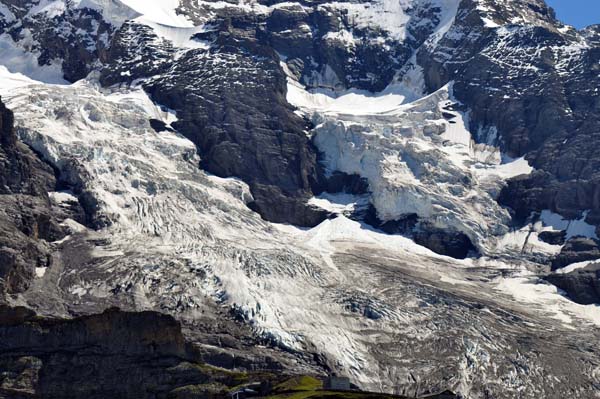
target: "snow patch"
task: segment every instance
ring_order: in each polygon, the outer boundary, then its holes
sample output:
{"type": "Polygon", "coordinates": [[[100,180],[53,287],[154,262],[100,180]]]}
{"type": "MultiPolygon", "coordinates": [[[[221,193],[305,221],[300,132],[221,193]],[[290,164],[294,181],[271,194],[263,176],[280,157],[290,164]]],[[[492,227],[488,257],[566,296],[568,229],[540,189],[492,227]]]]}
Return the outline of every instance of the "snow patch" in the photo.
{"type": "Polygon", "coordinates": [[[562,268],[555,270],[555,273],[560,274],[567,274],[577,270],[582,269],[592,264],[594,264],[600,262],[600,259],[595,259],[597,260],[592,260],[573,263],[566,266],[562,268]]]}
{"type": "Polygon", "coordinates": [[[481,178],[498,177],[507,180],[520,175],[528,175],[532,173],[534,169],[523,156],[515,159],[504,157],[503,162],[495,165],[478,165],[474,172],[481,178]]]}
{"type": "Polygon", "coordinates": [[[47,270],[47,267],[36,267],[35,270],[35,274],[37,278],[43,278],[47,270]]]}
{"type": "Polygon", "coordinates": [[[565,219],[560,215],[548,210],[542,210],[540,218],[544,224],[553,228],[556,230],[566,230],[566,240],[576,236],[582,236],[587,238],[598,239],[596,232],[596,227],[585,222],[586,217],[590,211],[585,211],[580,219],[570,220],[565,219]]]}
{"type": "Polygon", "coordinates": [[[193,36],[199,33],[207,31],[204,25],[196,27],[183,27],[160,24],[148,19],[144,16],[136,19],[135,21],[141,24],[151,27],[158,36],[171,42],[173,46],[178,48],[193,49],[201,48],[202,49],[208,49],[210,46],[209,42],[193,39],[193,36]]]}
{"type": "Polygon", "coordinates": [[[378,27],[385,31],[393,40],[404,41],[406,37],[406,27],[411,18],[406,12],[413,2],[412,0],[376,0],[369,3],[357,3],[339,2],[327,3],[328,7],[341,9],[347,12],[350,25],[364,29],[378,27]]]}
{"type": "Polygon", "coordinates": [[[65,12],[67,7],[64,0],[41,0],[40,2],[29,10],[26,17],[31,17],[40,14],[46,14],[47,18],[51,19],[57,16],[63,15],[65,12]]]}
{"type": "MultiPolygon", "coordinates": [[[[412,68],[403,78],[402,82],[394,82],[381,92],[375,93],[364,90],[352,89],[341,91],[337,91],[331,88],[321,88],[308,91],[305,86],[293,79],[285,63],[281,62],[282,67],[288,76],[287,95],[287,101],[309,115],[315,112],[326,114],[342,114],[362,116],[377,114],[384,114],[398,111],[399,107],[408,102],[413,101],[421,97],[424,90],[422,71],[419,66],[412,68]]],[[[331,83],[327,86],[333,87],[336,83],[331,83]]]]}
{"type": "MultiPolygon", "coordinates": [[[[120,0],[136,14],[131,17],[136,23],[151,27],[156,35],[161,38],[170,41],[175,48],[192,49],[207,49],[211,46],[207,42],[193,39],[193,36],[200,32],[204,32],[210,27],[203,25],[197,26],[184,15],[178,14],[177,10],[180,6],[180,0],[168,0],[154,1],[150,2],[145,0],[120,0]]],[[[89,0],[92,1],[100,1],[98,0],[89,0]]]]}
{"type": "Polygon", "coordinates": [[[498,28],[501,26],[498,24],[492,19],[488,17],[481,17],[481,19],[485,27],[490,28],[498,28]]]}
{"type": "Polygon", "coordinates": [[[369,204],[369,199],[368,195],[357,196],[352,194],[342,193],[330,194],[332,193],[323,193],[324,194],[311,198],[308,203],[333,213],[348,215],[359,209],[365,209],[369,204]]]}
{"type": "Polygon", "coordinates": [[[78,203],[78,199],[72,192],[68,191],[61,191],[57,192],[50,192],[49,195],[50,199],[56,204],[63,204],[67,203],[72,202],[78,203]]]}

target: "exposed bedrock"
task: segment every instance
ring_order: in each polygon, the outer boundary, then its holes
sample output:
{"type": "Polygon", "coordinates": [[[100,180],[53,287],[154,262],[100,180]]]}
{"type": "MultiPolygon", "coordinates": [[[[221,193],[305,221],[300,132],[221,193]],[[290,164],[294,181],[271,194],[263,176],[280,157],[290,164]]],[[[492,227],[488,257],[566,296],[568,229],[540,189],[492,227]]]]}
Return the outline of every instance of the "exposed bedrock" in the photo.
{"type": "MultiPolygon", "coordinates": [[[[195,143],[201,158],[201,167],[221,177],[238,176],[250,185],[254,199],[253,208],[269,221],[291,223],[303,226],[313,226],[325,219],[327,213],[306,204],[314,191],[320,191],[324,180],[316,158],[316,153],[305,132],[310,128],[304,119],[294,114],[293,109],[285,100],[286,78],[279,64],[279,57],[273,49],[260,43],[254,36],[254,31],[246,26],[252,22],[241,19],[225,24],[215,39],[214,49],[189,51],[173,65],[166,61],[138,65],[133,70],[131,79],[163,72],[169,67],[169,73],[151,80],[144,86],[155,101],[176,111],[179,119],[172,127],[195,143]]],[[[117,72],[136,57],[131,46],[126,45],[129,38],[117,35],[111,51],[111,64],[104,70],[102,78],[104,84],[112,84],[121,78],[117,72]]],[[[142,42],[149,33],[140,27],[142,42]]]]}
{"type": "Polygon", "coordinates": [[[568,273],[555,273],[548,275],[545,279],[564,291],[571,300],[584,305],[595,304],[600,304],[600,263],[595,263],[580,269],[577,269],[568,273]]]}
{"type": "Polygon", "coordinates": [[[552,261],[552,270],[560,269],[570,264],[593,260],[600,259],[600,242],[594,239],[582,237],[574,237],[567,241],[561,251],[552,261]]]}
{"type": "Polygon", "coordinates": [[[429,90],[437,89],[449,81],[454,81],[454,96],[471,109],[470,119],[471,129],[477,141],[500,146],[510,157],[524,156],[537,171],[529,176],[514,178],[503,191],[498,201],[512,208],[520,219],[526,218],[531,212],[549,209],[570,219],[589,209],[588,221],[598,226],[600,222],[600,155],[596,149],[600,144],[600,97],[596,88],[600,86],[599,64],[598,27],[592,27],[580,32],[565,28],[557,29],[560,25],[551,9],[541,1],[520,2],[503,9],[483,11],[474,0],[462,2],[454,25],[435,47],[425,47],[419,51],[417,59],[424,69],[426,83],[429,90]],[[535,21],[534,25],[510,26],[509,21],[522,16],[529,21],[535,21]]]}
{"type": "Polygon", "coordinates": [[[590,180],[581,180],[577,179],[565,181],[560,181],[550,173],[542,170],[538,170],[527,176],[523,176],[512,179],[500,193],[498,200],[501,204],[508,206],[514,211],[515,217],[519,220],[524,220],[534,211],[550,210],[561,215],[567,219],[578,219],[583,211],[591,211],[587,214],[586,222],[598,226],[600,225],[599,211],[600,191],[600,175],[590,180]]]}
{"type": "Polygon", "coordinates": [[[570,299],[578,303],[586,305],[595,303],[600,304],[600,263],[594,262],[600,259],[600,243],[598,240],[582,237],[575,237],[568,240],[559,254],[552,259],[551,267],[554,272],[544,278],[564,291],[570,299]],[[572,270],[558,270],[571,265],[572,270]]]}
{"type": "Polygon", "coordinates": [[[448,229],[437,229],[426,224],[422,224],[413,232],[413,238],[416,243],[432,250],[437,253],[459,259],[463,259],[477,254],[477,250],[467,235],[461,232],[455,231],[448,229]]]}
{"type": "MultiPolygon", "coordinates": [[[[338,89],[352,87],[374,91],[383,90],[395,75],[397,69],[405,63],[419,43],[414,36],[410,36],[403,42],[399,42],[380,31],[372,31],[356,24],[351,13],[335,5],[327,5],[311,8],[292,4],[278,6],[267,19],[265,28],[259,28],[259,36],[262,41],[284,56],[291,69],[300,77],[302,82],[312,87],[324,87],[338,89]]],[[[426,31],[432,27],[422,23],[421,27],[415,27],[415,34],[419,29],[426,31]]],[[[424,40],[421,33],[420,41],[424,40]]]]}
{"type": "MultiPolygon", "coordinates": [[[[258,377],[246,373],[232,372],[206,365],[206,359],[200,351],[185,341],[180,324],[173,317],[154,312],[124,312],[114,308],[99,314],[71,319],[44,318],[25,308],[0,306],[0,396],[14,398],[128,398],[225,398],[230,387],[249,382],[258,377]]],[[[261,378],[269,378],[265,371],[261,378]]],[[[260,365],[266,370],[270,365],[260,365]]]]}
{"type": "Polygon", "coordinates": [[[542,241],[548,243],[552,245],[563,245],[565,242],[566,236],[566,232],[564,231],[544,231],[538,234],[538,238],[542,241]]]}
{"type": "MultiPolygon", "coordinates": [[[[37,7],[41,2],[34,3],[22,0],[3,0],[3,4],[9,12],[15,16],[14,20],[10,18],[4,19],[0,12],[0,34],[6,34],[15,42],[24,41],[31,53],[36,54],[37,62],[40,67],[54,66],[62,69],[64,80],[73,82],[86,77],[97,65],[99,59],[103,59],[110,44],[110,37],[116,28],[105,20],[100,12],[92,7],[65,7],[64,12],[31,12],[31,7],[37,7]]],[[[118,10],[123,13],[122,18],[133,17],[134,13],[115,2],[113,12],[118,10]]],[[[41,74],[39,79],[45,81],[45,77],[41,74]]],[[[9,66],[13,61],[7,60],[9,66]]],[[[54,84],[58,79],[52,79],[54,84]]],[[[17,62],[26,62],[21,59],[17,62]]],[[[61,7],[57,2],[56,7],[61,7]]]]}
{"type": "Polygon", "coordinates": [[[55,188],[56,180],[52,169],[38,158],[31,150],[18,140],[14,130],[14,121],[13,114],[0,100],[0,303],[4,294],[18,293],[27,289],[37,267],[48,267],[50,262],[50,248],[48,243],[62,238],[65,234],[53,214],[47,192],[55,188]]]}
{"type": "Polygon", "coordinates": [[[463,233],[450,228],[444,229],[433,226],[426,221],[421,221],[416,214],[407,215],[403,218],[391,221],[383,222],[377,218],[375,209],[371,207],[365,219],[367,223],[389,234],[401,234],[412,238],[416,243],[429,249],[439,254],[449,256],[458,259],[464,259],[470,256],[476,256],[479,252],[468,236],[463,233]]]}
{"type": "Polygon", "coordinates": [[[0,194],[10,194],[17,193],[34,196],[47,196],[47,191],[54,188],[56,183],[53,170],[47,165],[39,160],[35,154],[27,147],[18,140],[14,127],[14,117],[12,111],[6,108],[0,98],[0,141],[3,166],[0,170],[0,194]]]}
{"type": "Polygon", "coordinates": [[[340,193],[342,192],[357,195],[367,194],[369,191],[369,187],[368,180],[357,174],[348,174],[343,172],[335,171],[326,179],[325,191],[331,193],[340,193]]]}

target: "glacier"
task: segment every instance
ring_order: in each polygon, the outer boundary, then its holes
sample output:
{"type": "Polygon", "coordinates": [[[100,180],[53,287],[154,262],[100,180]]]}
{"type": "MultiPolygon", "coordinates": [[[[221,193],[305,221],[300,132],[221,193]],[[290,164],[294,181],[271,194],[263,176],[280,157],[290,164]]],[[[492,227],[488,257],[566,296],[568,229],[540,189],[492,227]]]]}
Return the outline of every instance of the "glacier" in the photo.
{"type": "MultiPolygon", "coordinates": [[[[549,393],[556,385],[571,383],[567,371],[582,362],[577,351],[566,351],[564,364],[544,363],[563,348],[562,334],[586,341],[600,325],[600,307],[571,303],[559,290],[539,278],[540,265],[535,257],[557,254],[562,247],[538,240],[539,233],[567,227],[593,235],[584,218],[571,223],[547,211],[515,229],[508,211],[495,201],[506,179],[534,172],[525,158],[512,159],[491,144],[476,144],[469,128],[469,110],[454,97],[452,83],[426,95],[423,73],[413,62],[382,92],[336,88],[340,85],[328,69],[308,82],[299,82],[283,62],[282,69],[287,72],[287,101],[315,127],[306,133],[322,153],[327,171],[359,175],[368,181],[370,193],[362,195],[324,193],[309,200],[311,205],[327,209],[333,216],[312,229],[267,222],[246,206],[254,200],[248,185],[239,179],[217,177],[198,168],[202,160],[195,145],[172,128],[178,120],[177,112],[152,101],[140,82],[102,87],[95,72],[71,85],[62,78],[59,62],[44,66],[6,35],[0,36],[0,96],[14,110],[20,139],[52,165],[72,189],[50,193],[55,207],[64,207],[84,196],[94,207],[95,230],[70,219],[63,222],[70,236],[50,244],[59,249],[85,247],[84,254],[75,253],[78,263],[58,252],[50,268],[38,269],[32,288],[13,299],[14,303],[34,307],[41,314],[67,316],[115,304],[131,310],[163,310],[190,324],[216,307],[240,317],[265,343],[293,353],[319,353],[332,371],[347,374],[364,389],[420,395],[422,386],[448,383],[467,397],[483,397],[482,379],[509,398],[518,391],[528,398],[549,393]],[[462,232],[472,240],[481,255],[458,260],[438,254],[401,235],[390,235],[351,217],[354,210],[371,204],[381,221],[392,221],[413,213],[434,225],[462,232]],[[537,334],[545,338],[531,348],[517,337],[537,334]],[[149,120],[162,121],[169,129],[156,132],[149,120]],[[530,382],[533,373],[547,390],[530,382]]],[[[207,17],[178,14],[179,0],[160,2],[81,0],[73,5],[101,10],[105,18],[117,27],[130,19],[149,28],[180,51],[210,48],[210,44],[191,37],[211,29],[207,17]]],[[[334,7],[349,7],[359,28],[378,24],[397,40],[405,39],[406,10],[420,1],[381,1],[368,10],[358,3],[333,3],[334,7]]],[[[457,0],[436,0],[443,12],[436,30],[438,37],[447,32],[455,17],[457,0]]],[[[255,2],[199,2],[207,8],[238,7],[268,13],[282,4],[267,7],[255,2]]],[[[60,12],[46,7],[35,12],[60,12]]],[[[600,373],[598,366],[590,374],[600,373]]]]}
{"type": "MultiPolygon", "coordinates": [[[[178,116],[151,101],[140,87],[101,89],[92,79],[69,85],[44,84],[4,71],[0,94],[17,112],[18,136],[77,184],[79,189],[96,199],[104,227],[94,231],[67,219],[72,235],[52,245],[69,246],[84,237],[96,243],[87,267],[76,267],[58,258],[50,269],[38,272],[36,285],[15,303],[35,302],[43,313],[44,305],[36,300],[35,287],[45,286],[47,296],[69,298],[75,308],[102,301],[118,288],[128,298],[120,300],[135,310],[162,308],[178,313],[182,319],[194,317],[210,300],[237,310],[258,334],[293,352],[315,347],[332,361],[332,367],[348,374],[365,388],[401,392],[403,384],[412,385],[403,375],[411,364],[390,369],[381,348],[398,338],[396,333],[402,330],[405,339],[426,343],[436,335],[429,308],[440,306],[421,297],[430,289],[464,293],[479,292],[478,300],[494,303],[501,297],[504,305],[514,307],[536,319],[543,315],[560,320],[569,329],[574,319],[600,326],[600,308],[576,305],[532,279],[526,263],[510,265],[487,257],[458,260],[438,255],[404,237],[388,235],[341,215],[312,229],[267,223],[245,206],[252,196],[243,181],[210,176],[197,167],[199,160],[192,143],[173,132],[154,132],[147,121],[152,117],[171,125],[178,116]],[[408,284],[405,275],[416,279],[408,284]],[[360,315],[348,309],[362,309],[360,315]]],[[[427,115],[447,99],[447,90],[427,99],[421,108],[427,115]]],[[[59,206],[73,194],[57,192],[51,196],[59,206]]],[[[488,310],[480,315],[465,313],[469,325],[473,318],[486,318],[488,310]]],[[[406,109],[419,108],[420,102],[400,105],[406,109]]],[[[466,379],[480,371],[462,371],[466,379]]],[[[460,147],[468,160],[469,149],[460,147]]],[[[55,312],[48,301],[46,312],[55,312]]],[[[332,145],[329,151],[344,150],[332,145]]],[[[450,357],[449,364],[461,364],[450,357]]],[[[457,170],[452,159],[447,164],[457,170]]],[[[381,116],[395,118],[394,113],[381,116]]]]}

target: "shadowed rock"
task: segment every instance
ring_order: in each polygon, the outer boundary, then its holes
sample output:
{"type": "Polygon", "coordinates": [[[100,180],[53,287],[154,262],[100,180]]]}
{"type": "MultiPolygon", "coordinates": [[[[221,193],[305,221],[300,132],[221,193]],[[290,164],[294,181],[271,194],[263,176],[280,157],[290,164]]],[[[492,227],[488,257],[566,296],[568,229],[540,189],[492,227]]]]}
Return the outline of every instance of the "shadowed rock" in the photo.
{"type": "Polygon", "coordinates": [[[569,298],[578,303],[583,305],[596,304],[600,304],[600,264],[596,263],[564,274],[554,273],[546,277],[546,280],[555,285],[559,288],[566,292],[569,298]]]}
{"type": "Polygon", "coordinates": [[[56,182],[52,169],[44,163],[27,147],[17,140],[13,124],[14,119],[11,111],[0,101],[0,207],[3,211],[0,215],[0,300],[5,293],[16,293],[24,291],[29,285],[29,281],[33,278],[35,267],[48,267],[50,262],[48,243],[62,238],[65,234],[53,216],[47,192],[55,188],[56,182]]]}

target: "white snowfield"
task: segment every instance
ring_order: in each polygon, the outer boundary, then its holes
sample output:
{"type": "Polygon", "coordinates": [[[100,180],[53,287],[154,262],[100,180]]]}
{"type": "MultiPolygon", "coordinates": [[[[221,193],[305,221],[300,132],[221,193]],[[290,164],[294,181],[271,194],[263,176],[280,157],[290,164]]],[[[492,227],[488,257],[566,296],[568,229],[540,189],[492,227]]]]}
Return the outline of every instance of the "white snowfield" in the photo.
{"type": "MultiPolygon", "coordinates": [[[[69,219],[64,223],[73,234],[55,245],[68,245],[83,237],[97,242],[92,270],[63,275],[61,267],[36,270],[38,281],[63,280],[74,303],[100,301],[113,295],[115,288],[127,289],[134,309],[165,309],[189,319],[203,310],[207,302],[235,308],[258,334],[288,349],[316,351],[331,359],[332,366],[366,389],[391,391],[393,382],[411,384],[411,368],[395,345],[401,337],[413,347],[437,335],[440,328],[428,310],[435,307],[435,299],[426,303],[414,290],[431,289],[467,295],[485,303],[516,310],[537,322],[558,321],[557,331],[600,326],[600,307],[577,305],[563,297],[554,287],[540,282],[530,270],[536,268],[519,254],[553,254],[561,249],[536,239],[540,231],[567,228],[573,234],[591,234],[582,221],[567,222],[546,212],[541,220],[516,232],[509,229],[509,214],[494,201],[505,179],[532,171],[525,159],[508,160],[496,148],[474,143],[468,128],[468,112],[453,100],[451,84],[430,95],[423,95],[421,72],[416,68],[381,93],[309,91],[289,77],[288,101],[315,122],[314,141],[325,154],[328,169],[358,174],[369,180],[371,197],[325,195],[310,201],[341,215],[312,229],[267,223],[245,205],[253,199],[247,185],[236,179],[221,179],[199,170],[195,145],[177,133],[153,131],[148,121],[151,117],[172,124],[178,116],[151,101],[139,86],[100,89],[93,76],[71,85],[63,81],[59,66],[37,67],[12,39],[0,35],[0,96],[14,112],[20,138],[58,169],[79,181],[98,203],[100,215],[111,224],[95,232],[69,219]],[[485,255],[478,259],[456,260],[436,254],[405,237],[387,235],[343,215],[371,200],[382,220],[391,220],[413,212],[437,225],[465,232],[485,255]],[[376,351],[383,343],[395,348],[383,354],[376,351]],[[379,360],[382,355],[394,358],[393,367],[379,360]],[[349,310],[353,305],[362,309],[358,313],[349,310]]],[[[178,0],[82,0],[75,5],[99,7],[107,19],[120,23],[131,17],[150,26],[174,44],[184,48],[192,45],[189,35],[202,28],[176,12],[178,0]]],[[[356,3],[351,10],[362,23],[380,23],[400,38],[405,32],[392,19],[412,2],[381,0],[367,14],[356,3]]],[[[488,362],[488,373],[496,372],[486,350],[502,348],[501,343],[472,342],[464,337],[461,360],[488,362]]],[[[457,1],[437,0],[447,10],[438,27],[441,35],[453,19],[457,1]]],[[[51,193],[57,207],[74,200],[73,193],[51,193]]],[[[461,387],[465,393],[475,372],[463,366],[461,387]]],[[[54,2],[46,1],[37,12],[58,12],[54,2]]],[[[333,83],[328,76],[320,76],[322,83],[333,83]]],[[[484,307],[481,314],[493,313],[484,307]]]]}

